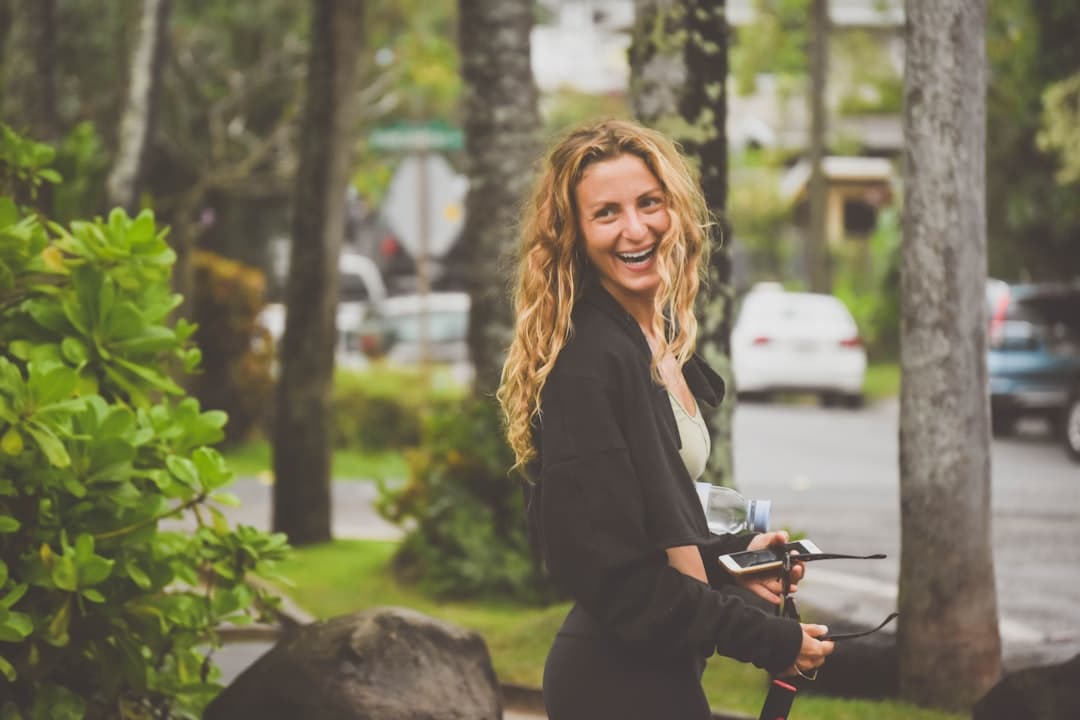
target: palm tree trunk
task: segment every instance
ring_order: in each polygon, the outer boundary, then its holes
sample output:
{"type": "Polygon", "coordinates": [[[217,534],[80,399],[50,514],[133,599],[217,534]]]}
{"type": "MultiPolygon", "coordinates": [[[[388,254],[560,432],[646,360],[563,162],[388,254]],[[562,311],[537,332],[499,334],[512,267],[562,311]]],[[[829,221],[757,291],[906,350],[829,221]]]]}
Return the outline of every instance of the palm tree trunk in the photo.
{"type": "Polygon", "coordinates": [[[540,124],[537,95],[530,62],[530,34],[534,19],[534,0],[460,0],[458,33],[464,89],[464,128],[469,184],[462,235],[467,248],[468,281],[472,300],[469,329],[470,354],[476,369],[475,392],[482,396],[492,396],[499,383],[504,353],[511,336],[513,322],[507,282],[510,250],[514,247],[515,225],[538,149],[540,124]]]}
{"type": "Polygon", "coordinates": [[[908,0],[905,85],[905,217],[901,267],[901,364],[900,459],[902,547],[899,586],[900,623],[898,637],[901,694],[915,702],[959,709],[967,708],[997,681],[1002,666],[991,539],[990,417],[987,391],[985,285],[986,266],[985,171],[985,0],[908,0]]]}
{"type": "Polygon", "coordinates": [[[832,289],[830,274],[829,239],[826,226],[826,211],[828,184],[823,168],[826,151],[827,118],[825,100],[828,66],[828,49],[829,23],[828,0],[811,0],[810,22],[811,32],[809,65],[810,75],[810,90],[809,105],[811,120],[808,148],[811,171],[808,187],[809,207],[809,231],[807,235],[805,252],[809,290],[820,293],[830,293],[832,289]]]}
{"type": "MultiPolygon", "coordinates": [[[[685,0],[675,3],[665,0],[637,0],[633,40],[630,52],[632,103],[638,119],[677,140],[699,169],[705,199],[718,224],[713,231],[707,291],[699,297],[699,352],[722,375],[731,387],[730,339],[734,295],[731,254],[725,238],[723,222],[728,190],[728,163],[726,130],[727,102],[726,92],[728,32],[723,1],[709,0],[685,0]]],[[[734,392],[706,417],[712,434],[712,453],[706,479],[715,484],[733,485],[732,423],[734,392]]]]}
{"type": "Polygon", "coordinates": [[[331,462],[330,402],[336,334],[335,321],[338,293],[338,264],[344,228],[344,197],[349,174],[356,69],[363,38],[363,0],[314,0],[307,92],[301,136],[300,164],[296,180],[286,324],[281,349],[281,368],[274,419],[273,440],[274,489],[273,526],[297,545],[326,541],[331,538],[330,480],[331,462]]]}

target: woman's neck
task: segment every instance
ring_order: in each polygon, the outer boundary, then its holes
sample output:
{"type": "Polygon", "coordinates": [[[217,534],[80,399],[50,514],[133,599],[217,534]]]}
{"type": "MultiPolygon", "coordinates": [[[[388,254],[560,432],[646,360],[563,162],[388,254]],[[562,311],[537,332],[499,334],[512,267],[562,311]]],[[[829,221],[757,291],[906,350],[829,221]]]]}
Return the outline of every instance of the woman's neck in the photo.
{"type": "Polygon", "coordinates": [[[637,322],[649,343],[651,347],[655,347],[658,339],[655,335],[653,323],[656,313],[653,297],[645,297],[622,292],[620,288],[609,287],[607,283],[601,280],[602,284],[608,292],[631,317],[637,322]]]}

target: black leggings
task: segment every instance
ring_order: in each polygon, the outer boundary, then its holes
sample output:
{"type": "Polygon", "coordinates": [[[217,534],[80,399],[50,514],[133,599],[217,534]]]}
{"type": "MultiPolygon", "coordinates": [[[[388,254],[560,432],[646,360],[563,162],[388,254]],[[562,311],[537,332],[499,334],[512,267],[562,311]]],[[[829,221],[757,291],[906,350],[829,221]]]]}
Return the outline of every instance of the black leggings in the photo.
{"type": "Polygon", "coordinates": [[[709,720],[711,713],[701,685],[701,675],[705,660],[692,655],[669,662],[662,662],[617,648],[609,639],[598,631],[586,613],[575,605],[567,617],[554,642],[546,662],[543,681],[544,700],[550,720],[709,720]]]}

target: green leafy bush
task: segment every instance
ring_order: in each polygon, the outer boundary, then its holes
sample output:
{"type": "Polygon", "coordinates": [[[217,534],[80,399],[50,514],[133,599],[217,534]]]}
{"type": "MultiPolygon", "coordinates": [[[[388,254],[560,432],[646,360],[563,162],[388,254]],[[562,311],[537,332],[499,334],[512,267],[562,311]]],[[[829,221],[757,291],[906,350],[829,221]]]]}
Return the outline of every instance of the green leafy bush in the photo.
{"type": "Polygon", "coordinates": [[[375,451],[391,450],[414,447],[420,443],[424,415],[431,411],[456,406],[464,395],[463,388],[448,385],[435,390],[419,368],[397,368],[376,364],[362,372],[340,371],[335,376],[332,400],[334,447],[375,451]]]}
{"type": "Polygon", "coordinates": [[[195,280],[193,314],[198,328],[194,337],[202,353],[201,371],[190,379],[189,390],[206,407],[225,411],[231,419],[226,429],[226,439],[231,444],[249,439],[269,412],[273,388],[271,368],[273,361],[273,341],[267,329],[258,323],[257,317],[265,302],[265,279],[260,270],[206,251],[195,251],[192,260],[195,280]]]}
{"type": "Polygon", "coordinates": [[[501,419],[492,400],[470,398],[453,408],[446,407],[433,412],[424,425],[421,445],[408,453],[410,476],[404,486],[392,488],[380,483],[379,511],[384,517],[409,529],[395,557],[395,567],[403,579],[419,582],[424,589],[439,598],[489,597],[531,601],[553,600],[555,592],[535,561],[524,529],[522,492],[519,483],[507,474],[514,460],[502,434],[501,419]]]}
{"type": "Polygon", "coordinates": [[[834,255],[834,294],[842,300],[852,313],[871,360],[877,362],[895,361],[899,356],[900,290],[899,283],[900,243],[901,232],[898,211],[886,209],[879,212],[878,225],[863,248],[857,242],[845,245],[848,255],[834,255]]]}
{"type": "Polygon", "coordinates": [[[148,211],[133,219],[116,210],[105,221],[73,222],[65,229],[19,207],[13,198],[33,197],[36,186],[59,179],[48,168],[52,149],[23,139],[0,126],[0,719],[195,718],[218,690],[218,671],[201,648],[216,643],[214,629],[222,622],[244,623],[259,615],[268,601],[244,581],[249,573],[265,571],[286,553],[285,538],[242,527],[231,530],[214,502],[230,502],[223,490],[232,477],[220,454],[210,446],[222,439],[225,414],[202,411],[169,376],[173,368],[195,369],[201,357],[186,343],[194,327],[181,321],[171,328],[166,320],[180,300],[168,287],[174,255],[148,211]],[[187,519],[192,531],[166,531],[160,524],[167,518],[187,519]]]}

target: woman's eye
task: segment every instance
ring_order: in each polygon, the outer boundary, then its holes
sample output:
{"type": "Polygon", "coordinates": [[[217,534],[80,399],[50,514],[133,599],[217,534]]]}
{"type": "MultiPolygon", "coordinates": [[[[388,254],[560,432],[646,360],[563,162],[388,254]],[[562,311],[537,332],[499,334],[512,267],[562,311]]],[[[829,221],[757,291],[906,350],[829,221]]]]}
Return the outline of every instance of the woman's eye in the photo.
{"type": "Polygon", "coordinates": [[[614,215],[614,209],[609,206],[602,208],[596,212],[594,217],[597,219],[601,219],[608,218],[614,215]]]}
{"type": "Polygon", "coordinates": [[[647,197],[642,199],[641,204],[642,208],[649,208],[658,206],[662,204],[662,200],[657,197],[647,197]]]}

